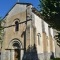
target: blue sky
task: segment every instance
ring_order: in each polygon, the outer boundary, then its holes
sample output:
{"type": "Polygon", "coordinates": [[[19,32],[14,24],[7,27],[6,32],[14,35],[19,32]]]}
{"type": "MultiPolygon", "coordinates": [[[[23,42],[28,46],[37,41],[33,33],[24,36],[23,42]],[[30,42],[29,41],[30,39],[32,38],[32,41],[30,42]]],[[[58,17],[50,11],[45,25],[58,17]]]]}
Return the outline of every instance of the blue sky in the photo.
{"type": "MultiPolygon", "coordinates": [[[[0,17],[2,17],[2,19],[5,15],[10,9],[18,0],[0,0],[0,17]]],[[[26,3],[24,2],[33,4],[34,7],[38,9],[39,1],[40,0],[20,0],[21,3],[26,3]]]]}

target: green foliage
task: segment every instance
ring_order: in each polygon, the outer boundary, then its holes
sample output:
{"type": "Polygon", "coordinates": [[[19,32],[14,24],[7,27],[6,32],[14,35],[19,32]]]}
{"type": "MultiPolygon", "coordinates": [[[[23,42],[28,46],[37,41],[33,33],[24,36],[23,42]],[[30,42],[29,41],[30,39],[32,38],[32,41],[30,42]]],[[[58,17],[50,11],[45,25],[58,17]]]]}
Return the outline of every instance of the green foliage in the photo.
{"type": "Polygon", "coordinates": [[[60,58],[55,58],[52,60],[60,60],[60,58]]]}
{"type": "Polygon", "coordinates": [[[31,46],[29,46],[25,53],[23,57],[23,60],[39,60],[38,57],[38,56],[35,44],[34,45],[34,46],[29,47],[31,46]]]}
{"type": "MultiPolygon", "coordinates": [[[[60,30],[60,0],[38,0],[40,1],[40,5],[39,5],[41,10],[40,11],[41,15],[45,18],[44,19],[49,25],[57,30],[60,30]]],[[[60,33],[57,33],[59,34],[55,36],[55,37],[57,41],[58,45],[60,45],[60,33]]]]}
{"type": "Polygon", "coordinates": [[[57,35],[55,35],[55,39],[57,40],[57,45],[60,46],[60,32],[57,32],[57,35]]]}
{"type": "Polygon", "coordinates": [[[4,29],[2,25],[2,19],[0,17],[0,40],[2,40],[3,33],[3,29],[4,29]]]}
{"type": "Polygon", "coordinates": [[[58,29],[59,31],[60,29],[60,0],[39,0],[41,4],[39,5],[41,9],[40,11],[43,16],[45,21],[47,21],[50,25],[51,26],[54,28],[58,29]]]}

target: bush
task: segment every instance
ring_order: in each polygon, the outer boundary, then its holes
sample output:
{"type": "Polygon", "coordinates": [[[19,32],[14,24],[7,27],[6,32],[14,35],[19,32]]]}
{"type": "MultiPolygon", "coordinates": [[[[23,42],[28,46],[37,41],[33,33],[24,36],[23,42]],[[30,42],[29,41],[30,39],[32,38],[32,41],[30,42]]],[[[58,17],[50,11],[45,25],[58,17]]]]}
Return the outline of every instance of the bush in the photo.
{"type": "Polygon", "coordinates": [[[60,58],[55,58],[52,60],[60,60],[60,58]]]}

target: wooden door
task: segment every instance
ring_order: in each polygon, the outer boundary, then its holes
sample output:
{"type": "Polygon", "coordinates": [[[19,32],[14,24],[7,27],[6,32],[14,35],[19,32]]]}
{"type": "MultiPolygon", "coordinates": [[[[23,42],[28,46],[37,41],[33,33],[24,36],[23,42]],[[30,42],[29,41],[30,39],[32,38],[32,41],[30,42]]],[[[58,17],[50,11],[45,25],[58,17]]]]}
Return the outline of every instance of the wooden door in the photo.
{"type": "Polygon", "coordinates": [[[15,49],[14,58],[14,60],[20,60],[20,50],[19,49],[15,49]]]}

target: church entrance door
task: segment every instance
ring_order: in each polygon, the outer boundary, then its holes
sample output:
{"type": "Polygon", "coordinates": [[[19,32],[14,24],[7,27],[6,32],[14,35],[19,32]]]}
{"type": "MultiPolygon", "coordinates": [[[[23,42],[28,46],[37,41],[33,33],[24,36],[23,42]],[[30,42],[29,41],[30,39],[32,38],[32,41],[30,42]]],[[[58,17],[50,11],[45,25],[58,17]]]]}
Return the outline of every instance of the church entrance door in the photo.
{"type": "Polygon", "coordinates": [[[20,49],[15,49],[14,52],[14,60],[20,60],[20,49]]]}
{"type": "Polygon", "coordinates": [[[15,42],[13,45],[14,51],[14,60],[22,60],[20,59],[21,55],[21,52],[19,43],[15,42]]]}

